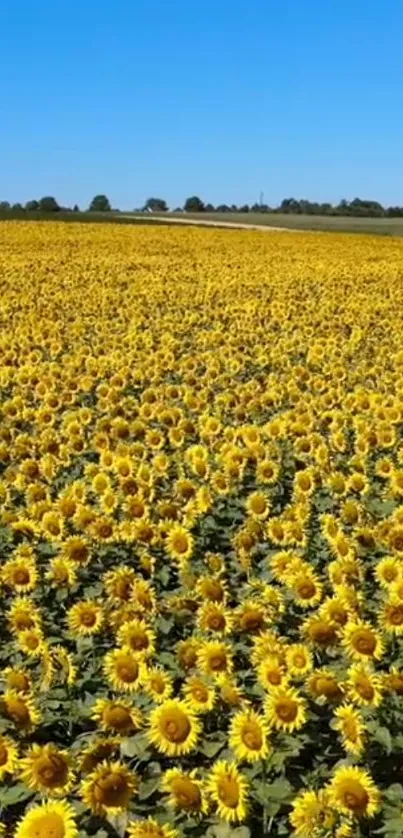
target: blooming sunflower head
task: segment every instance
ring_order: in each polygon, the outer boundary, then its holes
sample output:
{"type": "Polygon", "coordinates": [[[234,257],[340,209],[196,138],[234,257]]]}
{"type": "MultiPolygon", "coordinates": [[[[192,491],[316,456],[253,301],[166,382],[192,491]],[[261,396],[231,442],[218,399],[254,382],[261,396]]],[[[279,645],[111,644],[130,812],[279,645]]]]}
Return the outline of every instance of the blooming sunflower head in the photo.
{"type": "Polygon", "coordinates": [[[113,689],[131,692],[138,690],[140,681],[141,667],[137,657],[128,646],[122,648],[109,651],[106,655],[104,661],[104,672],[107,679],[113,689]]]}
{"type": "Polygon", "coordinates": [[[231,645],[222,641],[215,641],[206,641],[201,643],[197,659],[199,667],[203,673],[214,677],[230,673],[233,668],[233,659],[231,645]]]}
{"type": "Polygon", "coordinates": [[[214,687],[209,684],[206,679],[197,675],[187,677],[183,685],[183,693],[190,708],[196,713],[200,713],[207,712],[213,708],[216,698],[216,693],[214,687]]]}
{"type": "Polygon", "coordinates": [[[103,730],[117,734],[128,735],[137,731],[142,727],[143,722],[141,714],[130,702],[124,699],[101,699],[96,700],[93,708],[92,715],[103,730]]]}
{"type": "Polygon", "coordinates": [[[13,774],[18,766],[18,748],[16,743],[9,737],[0,735],[0,781],[2,781],[7,774],[13,774]]]}
{"type": "Polygon", "coordinates": [[[15,838],[58,838],[78,838],[78,830],[75,818],[75,812],[72,806],[65,801],[59,801],[57,802],[46,802],[31,808],[18,824],[15,834],[15,838]]]}
{"type": "Polygon", "coordinates": [[[23,759],[21,761],[22,779],[30,789],[49,795],[63,795],[70,789],[72,781],[72,775],[68,753],[59,749],[51,744],[41,746],[34,744],[23,759]]]}
{"type": "Polygon", "coordinates": [[[118,633],[118,639],[122,646],[128,647],[134,655],[140,658],[145,658],[149,657],[153,654],[155,646],[155,634],[148,626],[144,620],[134,619],[123,623],[118,633]]]}
{"type": "Polygon", "coordinates": [[[248,809],[248,793],[249,789],[248,782],[244,775],[239,771],[235,763],[229,763],[225,761],[218,761],[212,768],[207,780],[207,790],[214,805],[216,806],[218,815],[224,820],[229,823],[238,821],[242,822],[246,817],[248,809]]]}
{"type": "Polygon", "coordinates": [[[206,812],[208,808],[208,802],[204,792],[203,783],[198,779],[196,770],[188,772],[175,768],[167,770],[163,776],[161,787],[163,792],[169,794],[168,803],[171,807],[180,812],[191,813],[195,813],[206,812]]]}
{"type": "Polygon", "coordinates": [[[128,825],[128,838],[178,838],[179,834],[177,830],[171,827],[167,824],[160,823],[152,818],[145,819],[139,819],[128,825]]]}
{"type": "Polygon", "coordinates": [[[92,600],[81,600],[71,607],[68,613],[68,623],[70,631],[75,635],[79,636],[89,636],[97,633],[101,630],[104,617],[103,609],[101,605],[92,600]]]}
{"type": "Polygon", "coordinates": [[[118,813],[127,810],[137,788],[138,782],[136,775],[120,762],[109,762],[105,761],[98,765],[83,782],[81,788],[81,793],[84,803],[94,812],[101,815],[118,813]]]}
{"type": "Polygon", "coordinates": [[[161,704],[151,712],[149,726],[147,733],[149,739],[161,753],[173,757],[185,755],[195,748],[200,731],[200,723],[187,703],[176,699],[169,699],[161,704]]]}
{"type": "Polygon", "coordinates": [[[299,694],[296,689],[289,687],[279,687],[268,694],[266,701],[266,717],[269,725],[278,730],[283,730],[289,732],[300,729],[305,723],[306,719],[306,702],[299,694]]]}
{"type": "Polygon", "coordinates": [[[328,788],[330,803],[339,814],[346,815],[354,818],[371,817],[378,811],[380,804],[380,794],[369,772],[356,766],[342,766],[336,769],[328,788]]]}
{"type": "Polygon", "coordinates": [[[242,761],[253,762],[260,759],[265,759],[269,753],[268,730],[267,722],[253,710],[247,710],[236,713],[231,722],[230,728],[229,743],[237,759],[242,761]]]}

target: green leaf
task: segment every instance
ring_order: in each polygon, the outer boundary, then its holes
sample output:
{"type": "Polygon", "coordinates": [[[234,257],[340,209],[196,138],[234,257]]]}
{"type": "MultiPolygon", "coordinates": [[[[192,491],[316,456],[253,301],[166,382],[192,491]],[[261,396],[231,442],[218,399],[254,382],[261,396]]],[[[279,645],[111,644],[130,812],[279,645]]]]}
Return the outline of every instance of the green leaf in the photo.
{"type": "Polygon", "coordinates": [[[222,741],[209,741],[205,740],[199,749],[204,755],[210,758],[215,757],[224,746],[225,743],[222,741]]]}
{"type": "Polygon", "coordinates": [[[374,739],[382,746],[387,755],[391,754],[393,746],[392,745],[392,739],[391,735],[389,731],[386,727],[378,727],[374,733],[374,739]]]}
{"type": "Polygon", "coordinates": [[[146,800],[151,797],[158,788],[160,784],[160,776],[155,777],[155,776],[147,780],[141,782],[138,792],[138,796],[139,800],[146,800]]]}
{"type": "Polygon", "coordinates": [[[22,784],[18,784],[8,788],[4,788],[0,790],[0,802],[2,806],[11,806],[28,799],[33,796],[33,792],[26,787],[26,786],[22,784]]]}
{"type": "Polygon", "coordinates": [[[138,734],[127,739],[121,743],[121,752],[124,756],[131,757],[136,757],[141,760],[148,758],[149,754],[148,745],[148,741],[145,736],[138,734]]]}

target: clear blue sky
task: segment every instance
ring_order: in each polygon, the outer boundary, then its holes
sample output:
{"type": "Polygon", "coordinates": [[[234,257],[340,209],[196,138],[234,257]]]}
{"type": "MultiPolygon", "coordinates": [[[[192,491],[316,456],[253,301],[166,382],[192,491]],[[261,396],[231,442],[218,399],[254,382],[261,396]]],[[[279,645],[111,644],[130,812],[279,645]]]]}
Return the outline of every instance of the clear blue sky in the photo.
{"type": "Polygon", "coordinates": [[[148,196],[165,197],[171,206],[179,204],[190,194],[199,194],[206,202],[256,202],[262,190],[268,204],[290,196],[332,201],[356,196],[403,204],[403,0],[135,0],[0,0],[0,114],[0,199],[17,201],[52,193],[61,203],[86,205],[96,192],[106,192],[115,206],[128,209],[141,205],[148,196]]]}

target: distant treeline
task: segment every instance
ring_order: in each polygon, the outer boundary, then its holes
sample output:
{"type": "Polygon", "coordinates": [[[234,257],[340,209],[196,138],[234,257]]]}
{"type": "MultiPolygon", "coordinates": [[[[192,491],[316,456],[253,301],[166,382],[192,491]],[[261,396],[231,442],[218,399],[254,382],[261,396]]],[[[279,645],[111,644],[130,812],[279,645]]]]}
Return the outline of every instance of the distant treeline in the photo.
{"type": "MultiPolygon", "coordinates": [[[[177,207],[172,211],[195,213],[201,212],[212,213],[274,213],[296,215],[368,217],[384,218],[403,217],[403,206],[394,206],[384,207],[377,201],[356,198],[352,201],[342,200],[337,204],[313,202],[308,200],[291,198],[284,199],[278,206],[272,207],[264,203],[260,203],[237,205],[220,204],[215,206],[210,203],[205,203],[199,196],[192,196],[187,199],[182,207],[177,207]]],[[[54,196],[46,196],[38,200],[30,200],[24,206],[20,203],[11,204],[7,201],[0,201],[0,211],[2,215],[9,212],[14,215],[28,213],[80,212],[80,207],[76,203],[72,208],[60,206],[54,196]]],[[[86,211],[99,213],[106,212],[119,212],[119,209],[113,209],[106,195],[100,194],[93,198],[86,211]]],[[[138,212],[161,213],[170,211],[167,202],[160,198],[149,198],[142,207],[133,211],[138,212]]]]}

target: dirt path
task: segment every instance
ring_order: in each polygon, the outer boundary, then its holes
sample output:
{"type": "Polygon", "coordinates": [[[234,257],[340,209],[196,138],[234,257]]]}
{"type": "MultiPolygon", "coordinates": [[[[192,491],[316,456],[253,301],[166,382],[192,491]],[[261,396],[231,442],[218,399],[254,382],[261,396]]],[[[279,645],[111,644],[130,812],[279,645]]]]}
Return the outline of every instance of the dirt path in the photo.
{"type": "Polygon", "coordinates": [[[171,224],[179,224],[208,227],[207,226],[222,228],[225,227],[237,229],[254,230],[269,232],[277,232],[292,233],[301,231],[294,228],[289,228],[255,224],[249,224],[241,222],[213,221],[213,220],[200,218],[201,219],[187,218],[167,217],[151,214],[145,215],[135,215],[123,214],[119,217],[134,218],[137,220],[144,220],[145,224],[148,220],[161,222],[171,224]]]}

